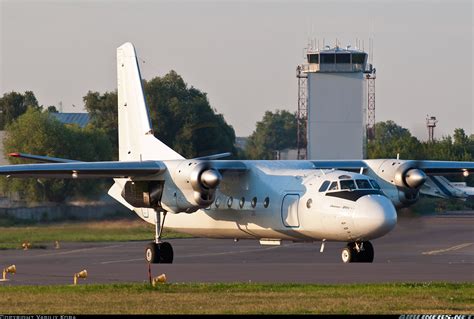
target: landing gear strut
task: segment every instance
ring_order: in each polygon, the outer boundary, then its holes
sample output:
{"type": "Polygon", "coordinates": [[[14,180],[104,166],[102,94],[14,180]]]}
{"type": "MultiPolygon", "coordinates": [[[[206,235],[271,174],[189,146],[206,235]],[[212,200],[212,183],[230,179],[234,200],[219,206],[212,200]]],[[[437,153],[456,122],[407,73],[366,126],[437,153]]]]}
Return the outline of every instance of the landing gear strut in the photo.
{"type": "Polygon", "coordinates": [[[354,242],[348,243],[346,247],[342,251],[341,256],[343,263],[359,262],[372,263],[374,258],[374,250],[372,245],[368,240],[363,242],[354,242]]]}
{"type": "Polygon", "coordinates": [[[161,223],[161,212],[156,211],[155,226],[155,241],[150,243],[146,247],[145,254],[145,258],[148,263],[172,263],[173,259],[173,250],[171,244],[167,242],[161,242],[161,237],[166,216],[166,212],[163,213],[163,220],[161,223]]]}

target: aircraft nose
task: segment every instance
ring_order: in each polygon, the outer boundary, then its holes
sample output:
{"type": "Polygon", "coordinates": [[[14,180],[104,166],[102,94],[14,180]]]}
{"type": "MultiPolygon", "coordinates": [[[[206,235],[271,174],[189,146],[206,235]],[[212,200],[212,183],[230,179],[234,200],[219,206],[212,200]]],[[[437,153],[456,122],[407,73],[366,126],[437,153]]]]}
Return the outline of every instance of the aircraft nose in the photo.
{"type": "Polygon", "coordinates": [[[395,208],[390,199],[382,195],[367,195],[360,198],[356,201],[356,208],[355,213],[353,216],[353,220],[356,232],[363,240],[367,240],[380,237],[391,231],[395,226],[397,222],[397,214],[395,208]]]}

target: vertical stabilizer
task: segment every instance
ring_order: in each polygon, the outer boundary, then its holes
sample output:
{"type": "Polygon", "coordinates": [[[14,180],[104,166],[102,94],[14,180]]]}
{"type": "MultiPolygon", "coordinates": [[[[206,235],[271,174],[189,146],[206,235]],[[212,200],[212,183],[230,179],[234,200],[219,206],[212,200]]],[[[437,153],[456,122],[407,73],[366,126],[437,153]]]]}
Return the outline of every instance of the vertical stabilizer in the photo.
{"type": "Polygon", "coordinates": [[[117,68],[118,90],[118,120],[119,142],[119,161],[126,161],[149,160],[161,160],[182,159],[183,157],[154,137],[153,132],[143,91],[142,81],[134,47],[131,43],[125,43],[117,49],[117,68]]]}

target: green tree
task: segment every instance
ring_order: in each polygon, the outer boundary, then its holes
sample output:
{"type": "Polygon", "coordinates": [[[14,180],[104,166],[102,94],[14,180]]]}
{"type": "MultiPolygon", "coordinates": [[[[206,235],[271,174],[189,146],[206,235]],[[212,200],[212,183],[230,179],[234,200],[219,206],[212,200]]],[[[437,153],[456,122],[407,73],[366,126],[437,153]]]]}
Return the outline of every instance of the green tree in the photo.
{"type": "Polygon", "coordinates": [[[375,139],[369,142],[367,146],[367,152],[368,158],[395,158],[399,154],[400,158],[409,159],[423,159],[424,155],[420,142],[416,137],[412,136],[408,129],[402,127],[391,121],[384,122],[378,122],[375,126],[375,139]]]}
{"type": "MultiPolygon", "coordinates": [[[[6,136],[4,140],[4,153],[19,152],[74,159],[86,161],[95,161],[110,157],[111,150],[110,143],[104,133],[91,127],[82,129],[76,125],[64,125],[47,112],[42,112],[35,108],[29,108],[26,112],[6,127],[6,136]]],[[[93,196],[100,194],[104,189],[103,184],[94,180],[75,181],[67,179],[30,179],[2,179],[0,185],[3,192],[17,192],[21,198],[31,201],[37,201],[44,200],[60,202],[70,197],[93,196]]],[[[25,163],[26,160],[9,157],[10,162],[14,164],[25,163]]]]}
{"type": "Polygon", "coordinates": [[[442,139],[429,143],[423,143],[424,151],[427,159],[436,160],[465,161],[472,161],[474,158],[474,143],[465,133],[463,129],[457,128],[455,130],[452,138],[450,135],[442,137],[442,139]]]}
{"type": "Polygon", "coordinates": [[[90,115],[91,122],[90,123],[91,126],[104,132],[108,136],[112,149],[112,154],[111,158],[105,158],[102,160],[118,160],[118,120],[117,105],[118,101],[116,92],[107,92],[103,94],[96,92],[89,91],[86,96],[83,97],[84,104],[86,109],[90,115]]]}
{"type": "Polygon", "coordinates": [[[456,128],[454,131],[454,135],[453,136],[455,145],[467,146],[469,144],[470,140],[468,136],[465,133],[464,129],[460,128],[456,128]]]}
{"type": "Polygon", "coordinates": [[[246,148],[246,156],[250,159],[274,159],[274,151],[280,151],[289,148],[296,148],[297,126],[297,120],[296,115],[285,110],[278,110],[274,113],[270,111],[265,112],[263,119],[257,123],[255,131],[249,137],[246,148]]]}
{"type": "MultiPolygon", "coordinates": [[[[175,71],[170,71],[166,76],[156,77],[143,83],[147,103],[155,136],[176,151],[188,158],[223,152],[237,153],[234,146],[235,140],[235,134],[233,128],[227,124],[223,116],[212,109],[205,93],[193,87],[189,87],[175,71]]],[[[96,92],[89,92],[84,98],[85,106],[91,116],[91,123],[94,127],[102,129],[107,133],[114,147],[114,158],[117,158],[118,133],[117,128],[117,92],[107,92],[103,94],[96,92]]]]}
{"type": "Polygon", "coordinates": [[[57,108],[53,105],[51,105],[47,107],[45,111],[51,113],[58,113],[58,112],[57,108]]]}
{"type": "MultiPolygon", "coordinates": [[[[474,161],[474,140],[466,135],[464,130],[460,128],[455,129],[453,136],[446,136],[432,142],[420,142],[406,129],[391,121],[386,122],[380,122],[376,124],[376,138],[368,143],[368,158],[394,158],[398,152],[401,158],[406,159],[419,159],[432,160],[455,161],[474,161]]],[[[449,177],[451,180],[460,181],[465,181],[469,185],[474,185],[474,178],[471,173],[471,176],[467,177],[453,175],[449,177]]]]}
{"type": "Polygon", "coordinates": [[[27,91],[23,94],[14,91],[4,94],[0,99],[0,130],[4,130],[6,126],[22,114],[25,113],[28,108],[29,107],[38,109],[42,108],[38,105],[38,102],[33,92],[31,91],[27,91]]]}

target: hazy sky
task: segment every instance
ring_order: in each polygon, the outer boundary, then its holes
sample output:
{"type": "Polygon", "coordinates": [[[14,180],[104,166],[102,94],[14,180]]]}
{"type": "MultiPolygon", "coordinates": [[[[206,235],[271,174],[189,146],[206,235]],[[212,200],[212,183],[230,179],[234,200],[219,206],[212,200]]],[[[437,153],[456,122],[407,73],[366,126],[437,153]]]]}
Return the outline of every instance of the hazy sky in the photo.
{"type": "Polygon", "coordinates": [[[266,110],[287,109],[295,112],[297,105],[297,83],[294,68],[303,61],[303,49],[312,37],[333,45],[336,37],[342,45],[355,44],[355,38],[364,40],[367,51],[369,37],[374,38],[374,64],[377,70],[376,91],[376,121],[393,120],[421,138],[426,139],[425,119],[427,114],[438,116],[439,122],[434,136],[450,135],[456,127],[463,127],[469,135],[474,133],[473,78],[473,1],[206,1],[12,1],[0,0],[0,92],[33,90],[42,105],[57,105],[62,100],[64,112],[83,112],[82,97],[90,90],[104,92],[116,89],[116,48],[126,41],[134,43],[139,56],[142,75],[145,79],[163,75],[172,69],[177,71],[187,83],[207,93],[211,104],[234,127],[237,136],[249,135],[266,110]]]}

